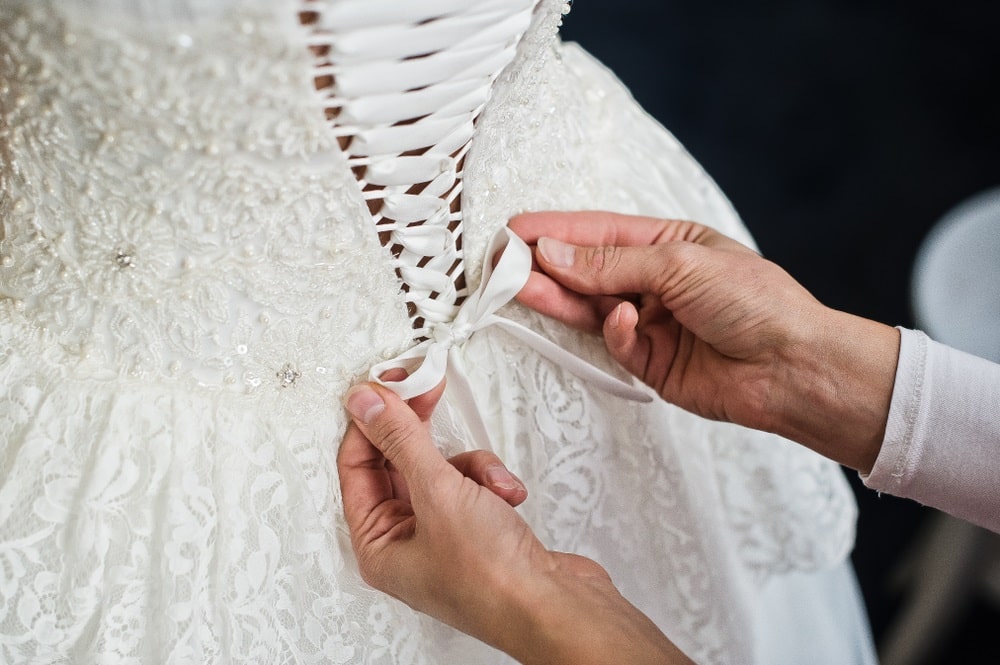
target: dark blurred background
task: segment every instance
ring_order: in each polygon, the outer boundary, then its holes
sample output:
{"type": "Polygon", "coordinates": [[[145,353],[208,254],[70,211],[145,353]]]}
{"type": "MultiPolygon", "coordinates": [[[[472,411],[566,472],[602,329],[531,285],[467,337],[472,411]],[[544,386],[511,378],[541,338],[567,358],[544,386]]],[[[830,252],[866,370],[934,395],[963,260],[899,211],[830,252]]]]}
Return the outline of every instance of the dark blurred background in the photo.
{"type": "MultiPolygon", "coordinates": [[[[564,24],[563,39],[577,41],[616,72],[643,106],[684,143],[731,199],[766,255],[784,267],[827,305],[895,325],[914,326],[909,293],[913,261],[922,240],[946,211],[973,194],[1000,184],[1000,1],[956,2],[861,0],[779,0],[753,3],[728,0],[579,0],[564,24]]],[[[850,472],[860,507],[855,563],[877,641],[883,636],[906,599],[906,588],[891,583],[934,512],[915,504],[866,491],[850,472]]],[[[1000,607],[975,593],[961,609],[945,645],[930,662],[1000,662],[1000,607]]]]}

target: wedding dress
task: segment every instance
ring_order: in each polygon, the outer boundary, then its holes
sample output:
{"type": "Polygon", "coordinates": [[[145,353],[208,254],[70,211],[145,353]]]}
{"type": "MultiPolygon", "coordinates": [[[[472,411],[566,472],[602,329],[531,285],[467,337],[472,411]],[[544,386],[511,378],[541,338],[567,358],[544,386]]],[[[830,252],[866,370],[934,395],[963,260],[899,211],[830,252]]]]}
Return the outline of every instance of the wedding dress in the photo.
{"type": "MultiPolygon", "coordinates": [[[[855,506],[837,467],[775,436],[703,420],[645,396],[606,355],[600,341],[509,303],[483,267],[488,244],[514,213],[547,209],[601,209],[699,220],[749,244],[752,240],[724,197],[674,138],[639,109],[616,79],[579,48],[557,40],[564,0],[303,0],[73,1],[5,0],[0,6],[0,661],[6,663],[502,663],[510,659],[367,587],[359,578],[344,521],[333,457],[346,425],[342,394],[376,368],[403,364],[422,376],[414,390],[449,373],[449,389],[433,420],[436,439],[445,452],[490,445],[530,489],[521,512],[548,547],[590,556],[606,567],[623,593],[698,662],[863,662],[872,658],[863,612],[846,557],[852,546],[855,506]]],[[[492,272],[502,283],[526,269],[505,263],[492,272]]]]}

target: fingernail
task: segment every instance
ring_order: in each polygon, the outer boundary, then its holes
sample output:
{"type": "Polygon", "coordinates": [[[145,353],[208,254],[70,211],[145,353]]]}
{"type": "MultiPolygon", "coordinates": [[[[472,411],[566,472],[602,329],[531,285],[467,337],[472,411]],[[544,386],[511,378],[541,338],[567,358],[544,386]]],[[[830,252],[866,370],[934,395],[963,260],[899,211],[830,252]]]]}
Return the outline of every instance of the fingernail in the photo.
{"type": "Polygon", "coordinates": [[[554,239],[542,237],[538,239],[537,246],[539,251],[545,260],[556,267],[570,267],[574,264],[575,256],[575,247],[554,239]]]}
{"type": "Polygon", "coordinates": [[[487,468],[485,472],[486,478],[490,485],[503,490],[514,490],[523,487],[506,468],[501,465],[494,465],[487,468]]]}
{"type": "Polygon", "coordinates": [[[348,391],[346,402],[346,408],[352,416],[363,424],[368,424],[384,410],[385,404],[381,397],[373,390],[367,386],[356,386],[348,391]]]}

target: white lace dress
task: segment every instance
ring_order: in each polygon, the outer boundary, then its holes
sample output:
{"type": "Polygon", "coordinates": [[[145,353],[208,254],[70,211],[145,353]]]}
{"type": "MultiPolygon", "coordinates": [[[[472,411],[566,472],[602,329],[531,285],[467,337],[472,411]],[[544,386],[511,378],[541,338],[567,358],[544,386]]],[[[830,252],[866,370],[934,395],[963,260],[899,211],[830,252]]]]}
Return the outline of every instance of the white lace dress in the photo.
{"type": "MultiPolygon", "coordinates": [[[[838,468],[776,437],[699,419],[661,402],[641,403],[614,396],[497,324],[474,332],[453,323],[480,284],[486,244],[513,213],[542,209],[598,209],[697,219],[749,243],[748,234],[719,190],[669,134],[641,112],[614,77],[578,48],[558,42],[563,0],[357,0],[130,2],[7,0],[0,4],[0,663],[503,663],[509,659],[365,586],[358,574],[344,523],[333,455],[345,429],[342,393],[376,366],[422,343],[416,358],[447,352],[465,390],[450,389],[434,423],[440,445],[449,453],[478,442],[492,447],[528,485],[530,498],[520,511],[548,546],[593,557],[606,567],[623,592],[699,662],[864,662],[872,658],[863,611],[845,558],[852,546],[855,507],[838,468]]],[[[508,303],[499,312],[621,379],[599,342],[508,303]]]]}

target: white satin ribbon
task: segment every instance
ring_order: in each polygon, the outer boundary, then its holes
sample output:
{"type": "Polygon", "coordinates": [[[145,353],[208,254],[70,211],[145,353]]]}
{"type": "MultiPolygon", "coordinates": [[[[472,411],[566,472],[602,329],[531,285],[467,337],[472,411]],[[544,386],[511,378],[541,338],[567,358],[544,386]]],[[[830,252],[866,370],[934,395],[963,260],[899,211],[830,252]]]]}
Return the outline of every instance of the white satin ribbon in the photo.
{"type": "Polygon", "coordinates": [[[499,327],[547,358],[582,379],[613,395],[637,402],[651,402],[652,398],[647,390],[612,376],[517,322],[498,316],[494,313],[514,298],[529,278],[532,262],[531,249],[517,236],[506,227],[495,234],[488,248],[481,282],[478,288],[466,298],[452,322],[441,322],[433,325],[431,337],[393,359],[379,363],[370,370],[369,379],[389,388],[405,400],[425,393],[437,386],[446,375],[457,405],[483,447],[490,440],[463,366],[460,348],[475,332],[491,326],[499,327]],[[398,381],[383,381],[379,377],[389,369],[402,368],[411,372],[406,378],[398,381]],[[490,259],[502,250],[500,258],[494,269],[490,259]]]}

